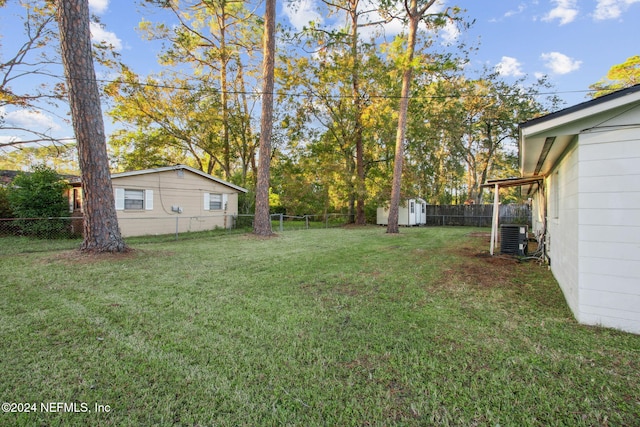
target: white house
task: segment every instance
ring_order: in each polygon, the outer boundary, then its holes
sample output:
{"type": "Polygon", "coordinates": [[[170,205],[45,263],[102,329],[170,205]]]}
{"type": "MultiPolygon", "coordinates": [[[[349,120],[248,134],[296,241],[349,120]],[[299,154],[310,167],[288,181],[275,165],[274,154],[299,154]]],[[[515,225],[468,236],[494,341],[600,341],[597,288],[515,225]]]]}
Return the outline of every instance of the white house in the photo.
{"type": "Polygon", "coordinates": [[[533,202],[533,231],[545,234],[545,247],[550,266],[576,319],[584,324],[605,326],[640,334],[640,84],[521,124],[520,129],[520,167],[523,178],[532,180],[529,185],[533,202]]]}
{"type": "MultiPolygon", "coordinates": [[[[407,226],[426,225],[426,201],[422,199],[418,198],[416,199],[409,199],[400,203],[398,217],[398,224],[402,226],[407,226]]],[[[376,223],[379,225],[388,225],[389,207],[387,206],[382,206],[377,208],[377,218],[376,223]]]]}

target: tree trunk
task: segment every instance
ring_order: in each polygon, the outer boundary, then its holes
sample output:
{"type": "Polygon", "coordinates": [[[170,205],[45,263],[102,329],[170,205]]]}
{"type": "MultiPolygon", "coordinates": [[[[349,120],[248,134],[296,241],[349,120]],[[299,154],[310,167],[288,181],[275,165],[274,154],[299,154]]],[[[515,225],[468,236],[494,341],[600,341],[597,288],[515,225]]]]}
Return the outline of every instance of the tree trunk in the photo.
{"type": "Polygon", "coordinates": [[[263,77],[261,127],[259,153],[258,176],[256,190],[256,202],[254,228],[254,235],[268,236],[272,234],[270,218],[269,203],[271,143],[273,120],[274,61],[275,53],[275,22],[276,0],[266,0],[265,9],[263,51],[263,77]]]}
{"type": "Polygon", "coordinates": [[[231,176],[230,165],[230,146],[229,123],[229,118],[227,70],[229,59],[226,46],[226,9],[225,11],[226,3],[223,1],[222,6],[221,17],[219,18],[220,34],[220,75],[222,114],[223,138],[223,157],[222,166],[224,170],[225,179],[229,181],[231,176]]]}
{"type": "Polygon", "coordinates": [[[119,230],[107,154],[103,119],[91,50],[88,0],[57,0],[57,18],[59,26],[62,56],[67,82],[72,119],[77,142],[84,201],[84,240],[80,250],[95,252],[122,252],[127,249],[119,230]]]}
{"type": "MultiPolygon", "coordinates": [[[[404,142],[407,124],[409,99],[412,77],[412,63],[418,26],[421,17],[412,14],[409,18],[409,30],[407,50],[403,75],[396,139],[394,163],[390,208],[388,220],[387,233],[395,234],[399,232],[399,208],[401,189],[401,179],[403,167],[404,155],[404,142]]],[[[416,0],[412,0],[412,10],[415,11],[415,1],[416,0]]]]}
{"type": "Polygon", "coordinates": [[[355,223],[359,225],[366,225],[365,210],[365,197],[366,193],[364,163],[364,145],[363,136],[362,113],[363,106],[360,94],[360,82],[359,69],[360,59],[358,55],[358,38],[359,34],[358,29],[358,0],[351,0],[350,9],[352,30],[351,39],[351,54],[353,62],[351,79],[352,81],[352,91],[354,106],[354,133],[356,153],[356,212],[355,223]]]}

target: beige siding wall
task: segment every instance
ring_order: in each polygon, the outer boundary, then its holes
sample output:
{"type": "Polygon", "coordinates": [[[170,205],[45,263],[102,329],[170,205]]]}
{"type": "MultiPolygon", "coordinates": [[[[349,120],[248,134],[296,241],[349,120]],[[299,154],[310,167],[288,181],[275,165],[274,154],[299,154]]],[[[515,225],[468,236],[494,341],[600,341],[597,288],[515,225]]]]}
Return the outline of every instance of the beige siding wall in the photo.
{"type": "Polygon", "coordinates": [[[236,190],[185,170],[173,170],[169,171],[113,178],[114,198],[121,190],[143,190],[152,194],[152,203],[145,205],[144,209],[137,209],[133,210],[117,209],[120,228],[124,236],[167,234],[176,232],[176,227],[178,232],[210,230],[217,227],[224,228],[230,228],[233,224],[233,216],[237,215],[238,203],[238,194],[236,190]],[[225,194],[226,203],[226,209],[214,210],[206,210],[204,205],[205,193],[214,194],[225,194]],[[175,212],[172,207],[181,208],[181,213],[175,212]]]}
{"type": "Polygon", "coordinates": [[[640,167],[640,129],[630,127],[601,131],[587,132],[580,136],[580,148],[579,235],[580,321],[589,324],[597,324],[633,332],[640,333],[640,167]]]}

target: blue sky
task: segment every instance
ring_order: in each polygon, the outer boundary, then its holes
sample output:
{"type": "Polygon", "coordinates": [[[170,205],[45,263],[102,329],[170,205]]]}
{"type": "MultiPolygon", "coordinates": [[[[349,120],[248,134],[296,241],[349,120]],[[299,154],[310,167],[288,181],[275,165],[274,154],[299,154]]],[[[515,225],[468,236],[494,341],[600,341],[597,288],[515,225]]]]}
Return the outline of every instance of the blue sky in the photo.
{"type": "MultiPolygon", "coordinates": [[[[507,81],[526,75],[532,79],[539,75],[548,75],[561,99],[569,106],[585,101],[588,86],[603,78],[611,66],[625,61],[628,57],[640,54],[640,0],[533,0],[515,1],[507,0],[461,1],[445,0],[440,7],[457,5],[466,10],[465,15],[469,20],[475,19],[475,23],[467,32],[459,33],[451,26],[442,33],[444,39],[458,38],[469,43],[478,43],[478,51],[472,58],[472,66],[479,69],[483,66],[496,67],[507,81]]],[[[102,26],[92,25],[93,38],[110,41],[120,53],[123,61],[143,76],[159,69],[156,59],[160,43],[151,44],[141,39],[135,28],[142,18],[153,21],[162,18],[161,14],[149,15],[149,10],[129,1],[90,0],[91,11],[101,19],[102,26]]],[[[8,106],[3,112],[6,121],[48,128],[57,136],[71,136],[70,126],[59,117],[45,114],[38,115],[8,106]]],[[[285,24],[300,28],[310,20],[320,21],[328,25],[323,14],[317,10],[319,0],[300,0],[295,11],[279,0],[278,19],[285,24]]],[[[0,54],[4,60],[10,55],[20,39],[10,34],[21,34],[20,22],[15,18],[17,0],[9,0],[6,8],[0,8],[0,54]]],[[[399,31],[398,24],[390,24],[386,30],[389,35],[399,31]]],[[[0,131],[0,143],[11,137],[6,132],[0,131]]],[[[34,81],[23,79],[21,85],[38,84],[34,81]]],[[[114,128],[106,118],[107,133],[114,128]]]]}

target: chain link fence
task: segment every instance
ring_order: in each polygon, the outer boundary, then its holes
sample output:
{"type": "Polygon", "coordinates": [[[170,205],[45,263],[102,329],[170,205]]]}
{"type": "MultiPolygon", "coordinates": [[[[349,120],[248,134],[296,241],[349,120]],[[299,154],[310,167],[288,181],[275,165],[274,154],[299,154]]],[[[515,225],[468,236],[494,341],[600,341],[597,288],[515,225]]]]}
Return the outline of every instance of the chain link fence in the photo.
{"type": "MultiPolygon", "coordinates": [[[[157,239],[184,239],[194,237],[201,237],[211,234],[252,232],[255,215],[242,214],[234,215],[185,216],[178,215],[167,217],[122,217],[118,219],[121,232],[125,238],[138,237],[153,237],[157,239]]],[[[10,236],[20,236],[38,239],[82,239],[83,217],[60,217],[58,218],[0,218],[0,238],[10,236]]],[[[470,207],[433,207],[433,212],[427,212],[426,220],[428,226],[462,226],[491,227],[491,212],[487,206],[470,207]]],[[[353,216],[347,214],[301,215],[271,214],[272,231],[275,233],[294,230],[331,228],[344,226],[353,222],[353,216]]],[[[530,224],[531,213],[529,207],[502,208],[500,214],[500,223],[517,223],[530,224]]]]}
{"type": "MultiPolygon", "coordinates": [[[[194,237],[203,237],[209,234],[252,232],[255,215],[219,215],[197,216],[181,216],[177,215],[170,217],[126,217],[118,219],[121,232],[125,238],[150,237],[157,239],[184,239],[194,237]]],[[[83,217],[60,217],[58,218],[30,218],[26,219],[6,218],[0,218],[0,237],[17,236],[51,240],[56,239],[81,239],[83,230],[83,217]]],[[[271,214],[272,229],[274,233],[293,230],[340,227],[350,223],[351,215],[336,214],[295,216],[280,214],[271,214]]]]}
{"type": "Polygon", "coordinates": [[[30,237],[40,239],[78,239],[82,237],[82,218],[74,217],[56,217],[54,218],[0,218],[0,237],[13,236],[19,236],[30,237]]]}

